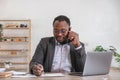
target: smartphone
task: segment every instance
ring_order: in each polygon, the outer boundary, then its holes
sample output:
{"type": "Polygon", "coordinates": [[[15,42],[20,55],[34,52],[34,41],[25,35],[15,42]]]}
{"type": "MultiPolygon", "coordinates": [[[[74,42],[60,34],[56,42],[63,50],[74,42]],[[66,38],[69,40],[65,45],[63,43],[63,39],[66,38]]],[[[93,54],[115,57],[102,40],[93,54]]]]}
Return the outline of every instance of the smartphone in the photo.
{"type": "MultiPolygon", "coordinates": [[[[68,39],[67,40],[66,42],[69,43],[73,41],[73,38],[72,40],[68,39]]],[[[69,34],[69,33],[68,31],[67,38],[69,34]]],[[[69,30],[70,32],[70,29],[69,30]]]]}

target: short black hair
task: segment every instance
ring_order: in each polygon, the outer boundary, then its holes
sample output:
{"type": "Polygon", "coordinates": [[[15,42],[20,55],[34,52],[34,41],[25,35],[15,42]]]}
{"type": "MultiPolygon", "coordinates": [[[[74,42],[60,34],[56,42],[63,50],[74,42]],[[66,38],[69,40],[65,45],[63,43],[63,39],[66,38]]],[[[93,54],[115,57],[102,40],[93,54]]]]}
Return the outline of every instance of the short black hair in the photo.
{"type": "Polygon", "coordinates": [[[53,24],[54,26],[55,21],[66,21],[70,27],[70,24],[71,26],[70,20],[67,16],[61,15],[58,16],[54,19],[53,24]]]}

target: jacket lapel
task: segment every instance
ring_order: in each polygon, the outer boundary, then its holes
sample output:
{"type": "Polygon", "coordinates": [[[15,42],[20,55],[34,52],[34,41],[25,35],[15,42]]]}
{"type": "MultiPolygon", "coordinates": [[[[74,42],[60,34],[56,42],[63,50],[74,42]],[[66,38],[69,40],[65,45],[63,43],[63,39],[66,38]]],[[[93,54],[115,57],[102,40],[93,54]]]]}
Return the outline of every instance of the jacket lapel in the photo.
{"type": "Polygon", "coordinates": [[[53,36],[50,40],[50,44],[48,46],[49,51],[48,49],[49,53],[48,51],[49,55],[48,53],[49,58],[48,61],[49,61],[48,65],[48,67],[49,65],[48,70],[51,71],[51,69],[53,61],[55,48],[55,38],[53,36]]]}
{"type": "Polygon", "coordinates": [[[72,67],[71,71],[74,72],[74,70],[75,64],[74,66],[75,62],[75,57],[74,53],[75,55],[74,49],[74,45],[73,47],[72,43],[69,43],[70,47],[70,56],[72,67]]]}

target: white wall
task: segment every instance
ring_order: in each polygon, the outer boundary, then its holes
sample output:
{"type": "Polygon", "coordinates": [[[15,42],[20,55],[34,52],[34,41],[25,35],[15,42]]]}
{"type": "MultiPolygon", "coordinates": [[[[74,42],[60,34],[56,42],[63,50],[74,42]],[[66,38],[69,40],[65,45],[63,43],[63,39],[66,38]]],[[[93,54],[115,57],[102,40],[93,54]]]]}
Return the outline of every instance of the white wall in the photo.
{"type": "Polygon", "coordinates": [[[120,36],[119,38],[120,30],[120,0],[0,0],[0,19],[31,19],[32,23],[32,28],[31,35],[32,39],[31,44],[32,54],[33,54],[36,47],[41,38],[44,37],[53,35],[52,32],[52,24],[54,17],[55,17],[62,14],[68,16],[71,20],[72,25],[72,30],[73,30],[79,33],[80,40],[86,44],[86,50],[89,51],[93,50],[94,49],[96,45],[102,45],[106,47],[110,46],[111,45],[117,48],[119,53],[120,51],[120,36]]]}

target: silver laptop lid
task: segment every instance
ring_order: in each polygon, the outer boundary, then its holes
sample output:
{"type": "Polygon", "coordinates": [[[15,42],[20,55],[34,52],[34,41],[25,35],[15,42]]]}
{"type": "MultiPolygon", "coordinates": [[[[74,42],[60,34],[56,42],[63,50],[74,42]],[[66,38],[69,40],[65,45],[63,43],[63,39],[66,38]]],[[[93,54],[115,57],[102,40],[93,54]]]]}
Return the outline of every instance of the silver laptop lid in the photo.
{"type": "Polygon", "coordinates": [[[91,75],[104,74],[108,74],[109,72],[109,71],[111,64],[112,56],[112,52],[87,52],[86,60],[83,72],[83,75],[91,75]]]}

